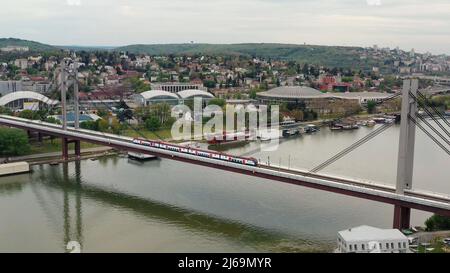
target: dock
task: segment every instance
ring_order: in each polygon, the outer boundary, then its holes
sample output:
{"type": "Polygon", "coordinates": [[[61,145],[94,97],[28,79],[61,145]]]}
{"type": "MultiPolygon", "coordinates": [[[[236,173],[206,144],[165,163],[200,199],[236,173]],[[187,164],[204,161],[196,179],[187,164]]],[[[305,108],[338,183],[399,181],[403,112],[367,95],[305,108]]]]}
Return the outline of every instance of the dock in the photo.
{"type": "Polygon", "coordinates": [[[19,174],[26,173],[30,172],[30,165],[26,162],[18,162],[14,163],[0,164],[0,177],[3,176],[14,175],[19,174]]]}

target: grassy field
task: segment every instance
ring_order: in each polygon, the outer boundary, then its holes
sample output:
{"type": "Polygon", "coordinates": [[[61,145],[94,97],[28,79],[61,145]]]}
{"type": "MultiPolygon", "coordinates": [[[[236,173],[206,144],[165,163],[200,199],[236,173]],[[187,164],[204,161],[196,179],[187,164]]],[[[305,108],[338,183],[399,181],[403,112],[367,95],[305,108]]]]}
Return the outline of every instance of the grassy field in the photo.
{"type": "Polygon", "coordinates": [[[172,138],[171,131],[170,129],[163,129],[153,132],[147,130],[141,129],[138,130],[138,132],[134,130],[130,129],[129,129],[122,132],[122,135],[131,137],[135,137],[144,138],[152,140],[169,140],[172,138]]]}
{"type": "MultiPolygon", "coordinates": [[[[26,155],[32,155],[37,154],[59,152],[62,148],[61,139],[57,138],[53,140],[47,139],[41,143],[34,141],[30,143],[31,149],[26,155]]],[[[132,137],[137,137],[144,138],[152,140],[169,140],[172,138],[170,129],[162,129],[155,132],[151,132],[147,130],[141,129],[137,132],[131,129],[123,131],[121,135],[132,137]]],[[[81,149],[85,149],[99,147],[101,146],[85,142],[81,142],[81,149]]],[[[69,150],[74,150],[74,144],[69,144],[69,150]]]]}

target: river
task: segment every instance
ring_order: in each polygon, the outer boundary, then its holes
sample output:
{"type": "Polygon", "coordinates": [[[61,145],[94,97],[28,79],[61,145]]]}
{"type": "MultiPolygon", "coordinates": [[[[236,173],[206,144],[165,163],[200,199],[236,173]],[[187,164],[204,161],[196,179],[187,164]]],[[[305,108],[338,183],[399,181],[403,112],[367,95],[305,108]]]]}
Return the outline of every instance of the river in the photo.
{"type": "MultiPolygon", "coordinates": [[[[131,161],[124,157],[114,156],[93,161],[88,160],[55,166],[45,165],[33,167],[33,173],[0,178],[0,252],[64,252],[68,241],[76,241],[80,243],[84,252],[315,252],[329,252],[334,248],[337,231],[364,224],[385,228],[391,228],[393,215],[393,206],[311,189],[280,183],[168,160],[162,160],[139,163],[131,161]]],[[[250,154],[264,162],[270,160],[273,165],[279,164],[293,168],[310,169],[367,134],[374,129],[366,128],[349,132],[333,132],[325,127],[321,132],[282,141],[278,149],[273,152],[257,152],[258,144],[254,143],[228,151],[234,154],[250,154]]],[[[327,168],[322,172],[391,184],[395,184],[399,128],[395,126],[327,168]]],[[[450,158],[422,133],[418,131],[416,145],[414,188],[450,194],[450,158]]],[[[412,225],[422,225],[429,214],[413,210],[412,225]]]]}

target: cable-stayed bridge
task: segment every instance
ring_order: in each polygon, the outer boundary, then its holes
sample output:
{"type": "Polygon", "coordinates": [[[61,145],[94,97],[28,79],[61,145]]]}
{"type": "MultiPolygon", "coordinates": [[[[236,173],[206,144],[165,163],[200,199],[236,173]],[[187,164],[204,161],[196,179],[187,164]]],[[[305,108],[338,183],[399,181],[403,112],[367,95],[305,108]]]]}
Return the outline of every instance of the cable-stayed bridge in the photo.
{"type": "MultiPolygon", "coordinates": [[[[143,145],[135,142],[133,138],[117,135],[81,129],[77,120],[74,128],[68,127],[65,118],[67,105],[65,99],[67,87],[63,81],[61,89],[63,125],[59,125],[38,121],[33,121],[10,116],[0,115],[0,125],[17,128],[46,135],[62,138],[62,154],[64,159],[68,159],[68,143],[75,142],[75,155],[80,156],[80,141],[111,147],[119,150],[154,155],[159,157],[183,162],[261,178],[267,180],[282,182],[336,193],[394,205],[394,217],[393,226],[399,229],[410,228],[410,210],[415,209],[430,212],[445,216],[450,216],[450,196],[443,194],[439,194],[420,191],[413,189],[412,181],[415,135],[416,126],[422,130],[441,148],[450,155],[450,123],[435,109],[427,104],[426,99],[418,90],[418,80],[405,80],[403,93],[394,95],[388,99],[393,99],[402,95],[402,103],[400,143],[398,165],[397,185],[395,187],[360,180],[334,176],[317,174],[319,171],[343,157],[390,127],[390,125],[384,125],[350,146],[341,151],[331,158],[309,171],[292,169],[279,166],[272,166],[259,162],[252,166],[224,160],[219,160],[213,156],[184,153],[174,147],[170,148],[170,142],[168,150],[156,147],[143,145]],[[417,114],[419,106],[423,108],[432,120],[438,125],[439,129],[434,128],[426,119],[417,114]]],[[[79,114],[77,88],[75,88],[75,112],[79,114]]]]}

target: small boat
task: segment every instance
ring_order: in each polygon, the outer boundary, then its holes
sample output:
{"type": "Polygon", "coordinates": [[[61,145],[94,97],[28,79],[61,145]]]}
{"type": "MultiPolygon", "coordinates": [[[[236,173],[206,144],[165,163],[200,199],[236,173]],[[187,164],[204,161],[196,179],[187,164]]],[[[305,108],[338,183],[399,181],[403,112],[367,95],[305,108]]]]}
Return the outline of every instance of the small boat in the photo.
{"type": "Polygon", "coordinates": [[[367,121],[367,125],[365,126],[370,127],[374,127],[376,124],[377,123],[373,120],[369,120],[371,121],[367,121]]]}
{"type": "Polygon", "coordinates": [[[224,132],[221,134],[210,134],[206,135],[206,137],[208,144],[213,145],[214,145],[231,142],[232,143],[241,142],[250,140],[253,136],[250,132],[234,132],[230,133],[224,132]]]}
{"type": "Polygon", "coordinates": [[[287,130],[283,130],[283,137],[287,138],[288,137],[295,136],[299,136],[300,134],[300,130],[298,129],[285,129],[287,130]]]}
{"type": "Polygon", "coordinates": [[[129,152],[128,155],[129,158],[135,160],[144,161],[157,159],[157,157],[153,155],[150,155],[138,153],[129,152]]]}
{"type": "Polygon", "coordinates": [[[333,131],[342,131],[343,130],[342,126],[334,125],[335,126],[332,126],[329,128],[333,131]]]}
{"type": "Polygon", "coordinates": [[[373,121],[378,124],[384,124],[386,121],[386,119],[384,118],[373,118],[373,121]]]}
{"type": "Polygon", "coordinates": [[[310,134],[310,133],[314,133],[320,131],[320,130],[316,125],[310,124],[308,125],[306,125],[305,129],[305,133],[310,134]]]}
{"type": "Polygon", "coordinates": [[[269,141],[275,139],[280,139],[282,136],[282,132],[276,129],[268,129],[266,130],[260,131],[258,134],[258,138],[262,141],[269,141]]]}

